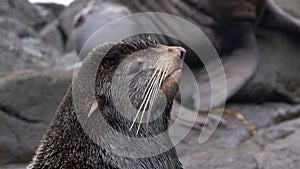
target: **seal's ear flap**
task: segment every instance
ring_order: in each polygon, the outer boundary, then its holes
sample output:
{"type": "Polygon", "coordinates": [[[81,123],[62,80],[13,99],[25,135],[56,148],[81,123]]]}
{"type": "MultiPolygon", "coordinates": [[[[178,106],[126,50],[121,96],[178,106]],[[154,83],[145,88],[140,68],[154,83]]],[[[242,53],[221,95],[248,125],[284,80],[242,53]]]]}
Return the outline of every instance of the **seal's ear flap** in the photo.
{"type": "Polygon", "coordinates": [[[87,117],[90,118],[95,111],[98,107],[98,103],[97,100],[94,100],[94,101],[88,113],[87,117]]]}
{"type": "Polygon", "coordinates": [[[96,106],[95,101],[96,100],[95,95],[95,80],[98,68],[102,60],[106,54],[112,47],[116,45],[116,43],[108,43],[110,44],[106,44],[93,48],[92,50],[88,55],[83,61],[82,66],[74,70],[73,77],[72,86],[73,104],[75,108],[77,115],[78,118],[81,118],[81,120],[86,119],[87,117],[92,115],[92,111],[93,112],[96,110],[98,106],[96,106]]]}

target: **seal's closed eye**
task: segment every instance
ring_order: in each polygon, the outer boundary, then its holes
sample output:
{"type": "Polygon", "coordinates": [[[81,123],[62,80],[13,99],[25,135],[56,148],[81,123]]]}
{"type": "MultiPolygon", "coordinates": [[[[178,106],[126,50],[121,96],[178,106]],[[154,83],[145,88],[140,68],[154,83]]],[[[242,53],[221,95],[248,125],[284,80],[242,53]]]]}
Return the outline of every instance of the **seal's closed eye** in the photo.
{"type": "Polygon", "coordinates": [[[143,66],[143,62],[142,61],[139,61],[132,63],[132,65],[131,65],[129,70],[129,74],[133,74],[137,73],[142,70],[143,66]]]}

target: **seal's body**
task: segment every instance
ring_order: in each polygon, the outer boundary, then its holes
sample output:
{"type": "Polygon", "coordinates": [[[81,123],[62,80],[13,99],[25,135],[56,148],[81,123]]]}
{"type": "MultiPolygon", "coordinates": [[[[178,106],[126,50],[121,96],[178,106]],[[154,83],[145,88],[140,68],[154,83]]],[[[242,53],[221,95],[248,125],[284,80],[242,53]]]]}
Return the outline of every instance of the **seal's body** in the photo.
{"type": "MultiPolygon", "coordinates": [[[[161,45],[151,41],[147,37],[133,42],[121,42],[115,45],[108,51],[99,65],[96,76],[95,85],[95,96],[98,107],[98,113],[102,115],[109,127],[100,124],[100,129],[102,133],[99,137],[101,143],[113,139],[114,135],[108,134],[113,132],[120,133],[127,138],[142,138],[146,139],[160,134],[168,130],[168,121],[173,100],[178,89],[177,82],[180,78],[181,64],[179,61],[186,51],[180,47],[170,47],[161,45]],[[131,102],[137,109],[142,107],[149,110],[149,107],[155,107],[151,101],[143,105],[145,96],[143,91],[149,91],[149,84],[156,84],[157,88],[165,93],[166,105],[163,113],[151,122],[142,123],[135,119],[130,120],[122,115],[122,110],[117,109],[112,98],[112,93],[127,93],[118,88],[111,87],[115,74],[124,61],[122,69],[129,74],[124,74],[117,79],[120,84],[124,84],[129,81],[129,97],[131,102]],[[155,62],[147,60],[146,57],[159,59],[155,62]],[[156,83],[155,79],[157,79],[162,83],[156,83]],[[128,57],[130,62],[125,62],[128,57]],[[165,67],[169,69],[159,69],[165,67]],[[102,135],[110,135],[107,137],[102,135]]],[[[111,147],[118,147],[118,145],[111,145],[105,146],[94,140],[87,134],[86,130],[79,121],[74,104],[73,88],[71,86],[57,111],[51,126],[42,141],[34,157],[33,161],[28,167],[28,169],[113,169],[139,169],[158,168],[167,169],[182,168],[181,164],[173,147],[163,152],[153,156],[144,156],[140,158],[136,158],[128,157],[113,153],[111,147]]],[[[155,149],[160,150],[166,148],[164,144],[173,145],[167,135],[163,139],[167,142],[161,143],[157,142],[155,149]]],[[[97,47],[88,57],[96,57],[101,47],[97,47]]],[[[142,151],[146,150],[146,145],[140,145],[139,149],[142,151]]],[[[124,112],[130,115],[135,116],[135,112],[124,112]]],[[[87,118],[93,118],[93,115],[88,114],[87,118]]],[[[149,100],[158,102],[159,98],[149,100]]],[[[147,94],[151,98],[157,96],[147,94]]],[[[124,152],[129,154],[132,152],[124,152]]]]}

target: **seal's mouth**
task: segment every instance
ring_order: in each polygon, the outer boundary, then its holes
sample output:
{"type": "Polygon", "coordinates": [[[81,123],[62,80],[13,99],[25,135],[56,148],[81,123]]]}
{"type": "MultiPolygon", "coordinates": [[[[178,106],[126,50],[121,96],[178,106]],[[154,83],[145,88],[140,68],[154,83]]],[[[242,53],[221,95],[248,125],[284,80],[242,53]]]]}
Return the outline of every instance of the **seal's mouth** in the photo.
{"type": "Polygon", "coordinates": [[[164,86],[170,86],[176,84],[178,84],[180,82],[181,78],[182,71],[182,67],[178,67],[176,68],[171,71],[170,72],[165,78],[162,84],[162,88],[164,86]]]}
{"type": "Polygon", "coordinates": [[[166,78],[166,79],[170,77],[174,77],[181,76],[182,68],[183,67],[178,67],[180,68],[176,68],[172,71],[170,73],[166,78]]]}

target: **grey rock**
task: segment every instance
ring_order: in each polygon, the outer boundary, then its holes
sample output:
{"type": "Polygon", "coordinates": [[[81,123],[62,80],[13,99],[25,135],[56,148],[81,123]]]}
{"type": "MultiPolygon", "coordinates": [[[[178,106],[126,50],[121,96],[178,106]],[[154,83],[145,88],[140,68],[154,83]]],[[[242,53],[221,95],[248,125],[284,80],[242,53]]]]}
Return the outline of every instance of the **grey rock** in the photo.
{"type": "Polygon", "coordinates": [[[290,169],[296,169],[300,168],[300,143],[299,145],[300,137],[300,131],[299,133],[300,125],[300,119],[295,119],[297,120],[290,121],[271,128],[267,130],[265,134],[267,138],[267,141],[272,141],[267,143],[264,147],[264,152],[263,150],[264,157],[262,166],[266,169],[283,169],[281,168],[290,169]],[[280,137],[271,137],[272,139],[271,138],[270,140],[270,135],[274,135],[274,132],[276,135],[280,135],[280,137]]]}
{"type": "Polygon", "coordinates": [[[59,17],[61,13],[65,8],[63,5],[52,3],[36,3],[38,4],[34,4],[34,6],[42,17],[49,23],[53,22],[55,20],[59,17]]]}
{"type": "MultiPolygon", "coordinates": [[[[223,116],[226,121],[226,125],[219,126],[210,139],[206,142],[200,145],[198,141],[200,134],[201,130],[191,130],[187,137],[182,141],[177,148],[179,156],[183,156],[189,154],[193,152],[202,152],[208,150],[212,148],[219,149],[228,149],[235,148],[239,146],[251,137],[249,130],[242,124],[237,120],[231,117],[223,116]],[[191,149],[191,145],[199,145],[195,148],[191,149]]],[[[231,110],[237,112],[241,112],[246,119],[255,126],[258,133],[263,133],[265,129],[278,124],[300,117],[300,105],[291,105],[284,103],[266,103],[261,105],[257,104],[231,104],[226,107],[231,110]]],[[[272,136],[275,137],[280,137],[278,136],[272,136]]]]}
{"type": "Polygon", "coordinates": [[[30,57],[31,55],[32,62],[39,66],[43,68],[47,68],[49,69],[55,66],[57,62],[57,58],[61,57],[60,56],[58,52],[53,48],[52,47],[45,44],[39,39],[29,38],[26,38],[22,39],[22,50],[26,52],[30,57]]]}
{"type": "Polygon", "coordinates": [[[45,72],[25,71],[27,72],[3,73],[0,76],[0,124],[0,163],[12,163],[27,162],[32,159],[34,153],[44,132],[48,128],[53,115],[63,97],[66,90],[71,82],[72,72],[45,72]]]}
{"type": "Polygon", "coordinates": [[[52,13],[50,14],[54,16],[57,18],[65,8],[65,6],[60,4],[54,3],[36,3],[35,5],[43,7],[44,10],[48,10],[47,14],[48,13],[52,13]]]}
{"type": "Polygon", "coordinates": [[[246,85],[237,95],[233,97],[233,101],[255,102],[259,103],[267,101],[284,101],[292,103],[300,103],[300,78],[299,74],[300,70],[299,44],[299,40],[297,36],[293,37],[289,35],[282,32],[277,32],[264,30],[260,30],[259,35],[260,35],[259,42],[260,61],[256,72],[254,76],[246,85]]]}
{"type": "Polygon", "coordinates": [[[72,52],[70,52],[65,54],[57,60],[57,63],[55,67],[54,68],[54,69],[61,70],[73,70],[75,65],[77,62],[78,56],[76,52],[74,51],[72,52]]]}
{"type": "Polygon", "coordinates": [[[42,68],[42,66],[36,64],[33,60],[35,59],[35,55],[29,53],[23,49],[23,44],[22,40],[17,37],[14,33],[6,31],[0,30],[0,35],[1,39],[0,46],[0,50],[1,54],[0,59],[0,71],[5,71],[18,70],[25,69],[29,68],[36,69],[42,68]]]}
{"type": "Polygon", "coordinates": [[[53,21],[47,25],[41,30],[40,35],[44,42],[45,42],[50,45],[56,49],[61,53],[65,52],[64,51],[64,41],[63,34],[59,28],[59,24],[58,21],[53,21]]]}
{"type": "Polygon", "coordinates": [[[189,134],[176,148],[182,162],[187,169],[197,169],[201,168],[210,169],[238,169],[242,168],[251,169],[268,169],[279,168],[298,169],[300,162],[299,154],[300,150],[299,144],[300,138],[299,127],[300,129],[300,105],[290,105],[283,103],[269,103],[261,105],[246,105],[238,104],[227,106],[232,110],[242,112],[249,121],[254,124],[259,133],[257,137],[251,138],[247,134],[247,130],[244,126],[234,119],[227,117],[225,117],[227,121],[227,127],[219,127],[211,138],[205,144],[199,144],[197,141],[201,131],[192,130],[189,134]],[[289,120],[277,121],[279,117],[284,117],[289,120]]]}
{"type": "Polygon", "coordinates": [[[68,55],[67,57],[62,56],[56,49],[49,45],[44,43],[41,39],[35,38],[25,38],[21,39],[14,34],[14,33],[9,31],[5,31],[0,29],[0,38],[2,39],[0,43],[0,71],[10,71],[31,69],[36,70],[43,70],[47,69],[49,70],[58,69],[62,70],[66,67],[74,64],[76,60],[76,56],[72,55],[72,56],[68,55]]]}
{"type": "Polygon", "coordinates": [[[300,105],[292,105],[285,103],[276,102],[274,103],[252,104],[233,104],[227,105],[229,109],[237,112],[241,112],[245,117],[248,120],[255,126],[257,130],[268,128],[268,127],[282,123],[286,121],[292,120],[300,117],[300,105]]]}
{"type": "Polygon", "coordinates": [[[0,164],[0,169],[26,169],[27,164],[12,164],[10,165],[5,165],[1,166],[0,164]]]}
{"type": "Polygon", "coordinates": [[[258,167],[255,157],[256,154],[260,152],[260,147],[257,145],[250,142],[238,148],[234,149],[213,149],[208,151],[202,152],[198,152],[180,159],[186,169],[197,169],[201,168],[206,169],[242,169],[240,168],[247,169],[257,169],[258,167]]]}
{"type": "Polygon", "coordinates": [[[14,32],[17,36],[21,38],[28,37],[38,37],[38,34],[29,26],[25,24],[24,24],[18,20],[17,20],[13,18],[7,17],[0,17],[0,29],[8,31],[10,31],[14,32]]]}
{"type": "Polygon", "coordinates": [[[23,22],[29,26],[36,29],[39,29],[46,23],[43,17],[42,17],[34,6],[26,0],[1,0],[0,3],[0,14],[3,18],[4,16],[14,18],[22,22],[23,22]]]}
{"type": "Polygon", "coordinates": [[[42,16],[46,22],[47,23],[49,23],[55,20],[56,18],[56,16],[52,13],[53,12],[44,7],[39,5],[33,5],[34,7],[38,12],[40,16],[42,16]]]}

